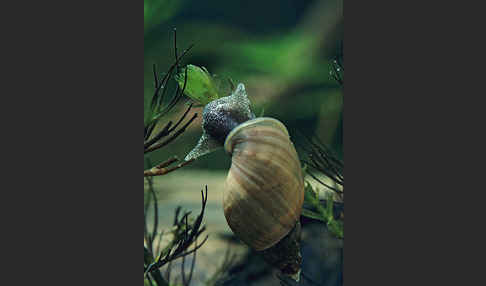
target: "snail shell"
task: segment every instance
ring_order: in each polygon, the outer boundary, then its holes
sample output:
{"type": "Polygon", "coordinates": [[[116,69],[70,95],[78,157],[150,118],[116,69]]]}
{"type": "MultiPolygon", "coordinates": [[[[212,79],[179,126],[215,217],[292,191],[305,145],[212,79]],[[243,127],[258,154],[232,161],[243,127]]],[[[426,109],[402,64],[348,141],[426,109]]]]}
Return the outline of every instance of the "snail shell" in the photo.
{"type": "Polygon", "coordinates": [[[226,138],[224,145],[225,151],[232,155],[232,163],[225,184],[225,188],[223,196],[223,206],[226,219],[233,232],[245,243],[258,251],[267,249],[274,245],[290,232],[299,219],[304,198],[304,185],[301,168],[297,153],[286,128],[281,122],[273,118],[261,117],[244,122],[233,129],[226,138]]]}

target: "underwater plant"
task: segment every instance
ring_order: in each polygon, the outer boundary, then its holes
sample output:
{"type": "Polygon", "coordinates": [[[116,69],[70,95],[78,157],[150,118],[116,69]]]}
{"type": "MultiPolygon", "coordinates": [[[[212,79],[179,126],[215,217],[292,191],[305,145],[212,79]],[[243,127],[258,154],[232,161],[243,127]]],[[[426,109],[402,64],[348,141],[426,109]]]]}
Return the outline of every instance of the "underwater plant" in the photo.
{"type": "MultiPolygon", "coordinates": [[[[207,241],[208,235],[198,244],[198,239],[205,230],[205,226],[202,225],[207,198],[207,185],[205,193],[201,190],[202,206],[200,214],[194,219],[190,218],[190,212],[185,212],[180,216],[181,210],[179,206],[175,211],[175,216],[172,229],[166,231],[158,229],[159,206],[153,184],[153,177],[165,175],[190,163],[192,161],[186,161],[174,166],[170,166],[179,160],[175,156],[153,166],[150,159],[146,158],[148,169],[144,170],[144,177],[148,184],[148,190],[144,195],[144,280],[147,285],[169,286],[170,278],[170,269],[169,267],[165,278],[161,273],[160,268],[180,258],[185,262],[185,256],[193,254],[195,258],[196,251],[207,241]],[[154,220],[153,227],[149,229],[147,218],[150,207],[152,207],[154,220]],[[170,235],[172,237],[165,247],[161,247],[162,236],[170,235]]],[[[188,108],[175,124],[170,120],[160,131],[154,132],[162,119],[174,108],[183,96],[185,85],[181,87],[177,86],[168,100],[164,102],[164,97],[169,93],[167,84],[180,69],[179,64],[182,58],[189,50],[188,48],[179,56],[175,45],[175,61],[164,76],[160,78],[155,65],[153,66],[154,80],[154,92],[151,98],[149,106],[145,111],[144,126],[144,155],[167,146],[183,133],[186,129],[197,117],[197,112],[181,126],[180,126],[187,116],[192,106],[188,108]]],[[[191,280],[194,267],[195,259],[193,258],[190,271],[187,277],[183,267],[181,274],[183,285],[189,285],[191,280]]],[[[187,69],[183,80],[187,83],[187,69]]]]}

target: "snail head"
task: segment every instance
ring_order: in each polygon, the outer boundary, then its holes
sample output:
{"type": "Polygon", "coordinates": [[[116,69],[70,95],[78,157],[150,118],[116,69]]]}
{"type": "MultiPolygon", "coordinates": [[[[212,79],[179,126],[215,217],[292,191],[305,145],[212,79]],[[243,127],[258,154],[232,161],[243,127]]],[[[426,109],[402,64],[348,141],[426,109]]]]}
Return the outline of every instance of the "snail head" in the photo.
{"type": "Polygon", "coordinates": [[[196,147],[186,156],[185,160],[195,159],[196,158],[209,153],[219,148],[223,147],[226,137],[235,127],[244,122],[255,118],[254,114],[250,109],[250,103],[244,86],[241,82],[231,95],[214,100],[208,103],[203,110],[203,118],[202,123],[203,133],[196,147]]]}
{"type": "Polygon", "coordinates": [[[210,136],[222,145],[223,145],[226,137],[236,126],[246,121],[254,118],[255,116],[250,109],[250,102],[247,96],[244,85],[240,83],[235,91],[232,95],[215,100],[207,104],[203,111],[203,130],[210,136]]]}

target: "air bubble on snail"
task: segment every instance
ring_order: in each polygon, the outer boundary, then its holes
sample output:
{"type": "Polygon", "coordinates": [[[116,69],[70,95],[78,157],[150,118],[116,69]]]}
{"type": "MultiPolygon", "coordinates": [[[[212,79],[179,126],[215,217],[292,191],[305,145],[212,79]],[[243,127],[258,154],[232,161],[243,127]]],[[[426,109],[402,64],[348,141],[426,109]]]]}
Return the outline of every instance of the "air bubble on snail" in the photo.
{"type": "Polygon", "coordinates": [[[246,244],[262,254],[266,261],[280,269],[282,273],[288,275],[298,281],[300,276],[300,266],[302,259],[300,255],[300,225],[299,220],[304,198],[304,182],[298,156],[285,125],[277,119],[266,117],[256,118],[250,108],[250,104],[244,85],[240,83],[232,94],[208,103],[203,110],[203,134],[195,148],[186,156],[186,160],[197,158],[224,146],[225,151],[231,156],[232,163],[225,182],[223,197],[223,209],[228,224],[237,237],[246,244]]]}

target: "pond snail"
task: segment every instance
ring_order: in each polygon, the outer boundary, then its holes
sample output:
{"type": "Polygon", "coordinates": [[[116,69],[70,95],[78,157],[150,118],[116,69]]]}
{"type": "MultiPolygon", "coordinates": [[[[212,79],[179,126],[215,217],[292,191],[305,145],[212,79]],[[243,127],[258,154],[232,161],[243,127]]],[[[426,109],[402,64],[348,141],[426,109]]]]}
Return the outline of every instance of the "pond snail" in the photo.
{"type": "Polygon", "coordinates": [[[225,182],[223,197],[223,209],[228,224],[237,237],[249,246],[262,254],[265,260],[296,280],[299,280],[301,260],[299,243],[300,227],[299,219],[304,199],[304,183],[299,158],[285,125],[276,119],[267,117],[256,117],[250,109],[250,104],[243,84],[240,83],[232,95],[209,102],[203,110],[203,134],[197,145],[185,159],[189,160],[204,155],[223,145],[225,150],[231,157],[231,166],[225,182]]]}

